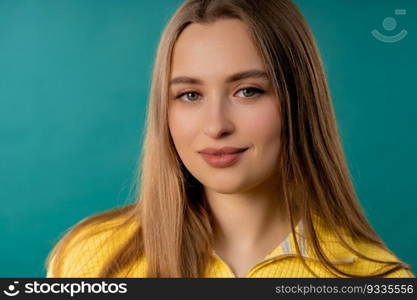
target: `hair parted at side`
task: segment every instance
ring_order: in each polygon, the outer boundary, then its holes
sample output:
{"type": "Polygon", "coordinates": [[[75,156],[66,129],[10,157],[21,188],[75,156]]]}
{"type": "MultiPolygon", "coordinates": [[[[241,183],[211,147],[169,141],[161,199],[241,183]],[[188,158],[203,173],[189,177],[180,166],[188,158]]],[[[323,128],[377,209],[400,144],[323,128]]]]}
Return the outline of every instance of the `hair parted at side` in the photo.
{"type": "MultiPolygon", "coordinates": [[[[349,274],[339,269],[329,261],[321,247],[312,220],[313,213],[321,217],[340,239],[341,243],[359,257],[372,261],[390,264],[392,268],[374,276],[383,276],[402,268],[412,269],[402,261],[388,262],[367,257],[352,247],[343,236],[345,232],[354,238],[375,244],[389,251],[365,218],[356,196],[340,141],[324,69],[313,37],[301,13],[290,0],[190,0],[184,2],[169,21],[162,35],[155,60],[142,155],[139,161],[136,200],[134,204],[95,216],[78,224],[56,246],[49,256],[47,265],[54,256],[55,274],[59,274],[60,260],[64,259],[71,237],[93,222],[99,222],[119,216],[126,216],[127,223],[136,220],[140,224],[127,244],[118,251],[109,262],[104,262],[99,277],[111,277],[127,266],[131,265],[141,256],[146,257],[147,277],[202,277],[209,261],[213,238],[211,214],[202,193],[202,185],[186,169],[179,158],[169,132],[167,115],[168,109],[168,85],[173,47],[181,32],[191,23],[211,23],[224,18],[237,18],[245,23],[262,58],[277,94],[282,117],[282,145],[279,160],[281,195],[290,218],[292,231],[295,237],[295,215],[299,214],[315,253],[326,268],[336,276],[361,277],[357,274],[349,274]]],[[[303,263],[312,274],[317,276],[308,266],[300,254],[303,263]]],[[[296,239],[294,239],[298,254],[300,250],[296,239]]]]}

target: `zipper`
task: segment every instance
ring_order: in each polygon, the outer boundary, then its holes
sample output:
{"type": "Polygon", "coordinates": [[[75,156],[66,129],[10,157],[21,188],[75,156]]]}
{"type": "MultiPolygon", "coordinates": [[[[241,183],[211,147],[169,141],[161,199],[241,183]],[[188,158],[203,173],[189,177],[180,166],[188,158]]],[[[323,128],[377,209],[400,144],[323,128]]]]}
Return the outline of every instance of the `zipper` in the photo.
{"type": "MultiPolygon", "coordinates": [[[[243,278],[248,278],[249,275],[254,272],[262,266],[275,260],[279,257],[288,256],[297,256],[296,254],[292,253],[282,253],[271,257],[256,264],[249,270],[243,278]]],[[[217,258],[225,265],[227,269],[232,275],[233,278],[239,278],[241,277],[237,277],[235,273],[234,273],[226,262],[219,256],[213,251],[212,254],[217,258]]]]}
{"type": "Polygon", "coordinates": [[[292,257],[297,256],[297,254],[289,253],[282,253],[271,257],[258,263],[250,269],[246,275],[245,274],[244,278],[248,278],[249,276],[250,275],[261,267],[273,261],[277,260],[278,259],[276,258],[288,256],[286,257],[292,257]]]}
{"type": "Polygon", "coordinates": [[[251,268],[245,276],[245,278],[246,278],[261,267],[273,261],[277,260],[277,258],[288,257],[296,257],[297,255],[298,254],[290,253],[280,253],[282,254],[278,254],[260,262],[251,268]]]}

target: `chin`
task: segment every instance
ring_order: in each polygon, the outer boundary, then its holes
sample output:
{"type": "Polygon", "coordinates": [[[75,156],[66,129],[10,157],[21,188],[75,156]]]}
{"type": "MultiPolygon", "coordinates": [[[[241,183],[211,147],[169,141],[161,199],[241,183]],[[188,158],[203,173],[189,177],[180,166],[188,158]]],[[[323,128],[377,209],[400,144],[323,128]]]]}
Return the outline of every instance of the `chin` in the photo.
{"type": "Polygon", "coordinates": [[[233,182],[227,181],[219,182],[205,182],[203,181],[202,183],[204,187],[213,191],[217,193],[226,194],[233,194],[242,192],[248,189],[249,185],[245,183],[241,182],[233,182]]]}

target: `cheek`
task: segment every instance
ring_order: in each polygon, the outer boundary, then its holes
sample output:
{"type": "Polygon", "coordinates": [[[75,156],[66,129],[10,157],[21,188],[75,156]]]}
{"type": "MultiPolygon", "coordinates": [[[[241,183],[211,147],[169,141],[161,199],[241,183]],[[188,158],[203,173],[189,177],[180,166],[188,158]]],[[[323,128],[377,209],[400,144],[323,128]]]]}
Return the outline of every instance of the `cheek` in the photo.
{"type": "Polygon", "coordinates": [[[250,175],[253,181],[259,182],[267,178],[277,171],[277,167],[279,162],[279,154],[281,150],[281,116],[277,107],[276,99],[272,99],[270,103],[257,107],[256,112],[247,116],[247,121],[242,131],[246,132],[247,138],[251,141],[253,146],[252,159],[248,161],[248,169],[253,170],[251,175],[250,175]]]}
{"type": "Polygon", "coordinates": [[[255,109],[246,115],[245,121],[242,125],[242,130],[248,138],[252,140],[256,149],[255,150],[261,151],[272,150],[280,150],[276,147],[280,145],[281,125],[281,120],[275,99],[271,99],[270,101],[266,101],[264,105],[260,105],[255,109]]]}
{"type": "Polygon", "coordinates": [[[197,125],[198,123],[192,118],[195,118],[193,114],[186,113],[185,111],[178,110],[174,108],[168,111],[168,123],[170,132],[175,145],[179,153],[182,153],[187,147],[191,146],[192,142],[196,135],[198,130],[197,125]]]}

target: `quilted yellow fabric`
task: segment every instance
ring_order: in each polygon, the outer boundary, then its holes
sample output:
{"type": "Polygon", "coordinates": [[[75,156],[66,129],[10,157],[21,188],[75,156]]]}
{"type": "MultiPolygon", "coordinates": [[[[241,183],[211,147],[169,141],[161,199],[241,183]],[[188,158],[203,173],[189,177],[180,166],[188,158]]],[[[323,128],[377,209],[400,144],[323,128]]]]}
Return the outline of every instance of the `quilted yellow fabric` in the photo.
{"type": "MultiPolygon", "coordinates": [[[[72,250],[66,254],[61,270],[61,274],[52,274],[51,267],[55,260],[48,266],[47,277],[70,277],[75,278],[98,277],[99,268],[127,241],[136,226],[132,225],[113,230],[107,230],[88,239],[84,238],[89,229],[88,225],[84,231],[79,233],[70,241],[72,250]]],[[[291,233],[260,262],[251,268],[245,277],[252,278],[297,278],[313,276],[302,263],[301,259],[297,255],[292,233],[291,233]]],[[[315,216],[313,220],[322,246],[329,259],[341,269],[346,272],[370,276],[374,273],[389,268],[386,264],[372,262],[361,258],[353,254],[342,246],[335,236],[326,228],[319,218],[315,216]]],[[[299,243],[301,253],[305,258],[307,263],[318,276],[327,278],[336,277],[323,266],[313,252],[306,238],[303,237],[303,225],[301,221],[296,228],[296,237],[299,243]]],[[[207,267],[204,277],[213,278],[235,277],[228,265],[213,250],[211,263],[207,267]]],[[[356,248],[369,257],[386,260],[399,260],[396,256],[374,245],[354,241],[348,237],[348,241],[352,243],[356,248]]],[[[119,273],[116,277],[123,277],[138,278],[146,277],[146,260],[142,258],[137,261],[133,267],[119,273]]],[[[386,277],[416,277],[412,273],[405,269],[400,269],[386,277]]],[[[117,223],[118,219],[113,221],[117,223]]]]}

